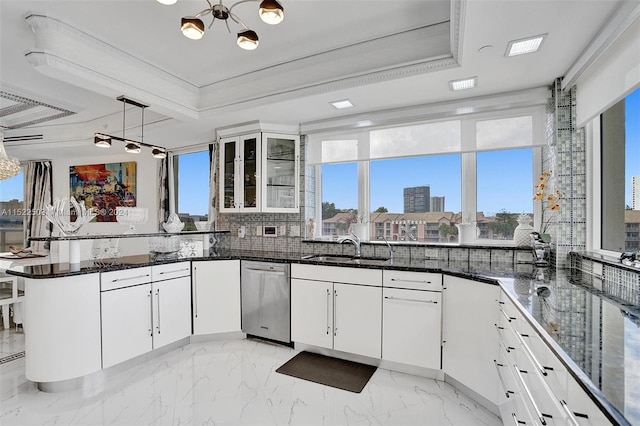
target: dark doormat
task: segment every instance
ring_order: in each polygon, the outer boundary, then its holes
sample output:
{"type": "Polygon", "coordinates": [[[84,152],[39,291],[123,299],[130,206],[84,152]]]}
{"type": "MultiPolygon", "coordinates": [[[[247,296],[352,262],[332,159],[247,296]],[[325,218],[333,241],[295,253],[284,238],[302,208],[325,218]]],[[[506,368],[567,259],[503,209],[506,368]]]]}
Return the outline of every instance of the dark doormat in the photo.
{"type": "Polygon", "coordinates": [[[376,367],[304,351],[298,354],[277,369],[276,372],[317,383],[357,393],[360,393],[378,367],[376,367]]]}

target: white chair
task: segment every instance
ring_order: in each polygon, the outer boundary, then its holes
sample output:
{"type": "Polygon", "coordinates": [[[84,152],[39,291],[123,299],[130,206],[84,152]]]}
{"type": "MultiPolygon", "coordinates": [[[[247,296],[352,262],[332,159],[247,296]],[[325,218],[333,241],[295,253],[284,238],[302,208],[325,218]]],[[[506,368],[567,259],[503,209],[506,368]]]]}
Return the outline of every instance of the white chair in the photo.
{"type": "Polygon", "coordinates": [[[2,310],[3,329],[8,329],[10,321],[10,313],[11,305],[14,304],[14,324],[22,324],[22,301],[24,297],[24,293],[18,287],[18,277],[6,274],[4,270],[0,270],[0,306],[2,310]]]}

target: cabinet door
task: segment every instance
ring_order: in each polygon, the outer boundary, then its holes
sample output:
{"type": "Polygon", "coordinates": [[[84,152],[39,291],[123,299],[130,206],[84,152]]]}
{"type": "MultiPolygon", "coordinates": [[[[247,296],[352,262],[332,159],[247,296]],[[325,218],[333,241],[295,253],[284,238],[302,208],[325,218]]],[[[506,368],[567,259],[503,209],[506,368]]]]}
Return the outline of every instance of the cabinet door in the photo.
{"type": "Polygon", "coordinates": [[[444,372],[497,405],[498,380],[494,362],[497,358],[499,343],[495,327],[498,320],[498,311],[496,303],[500,296],[500,286],[444,275],[443,352],[442,364],[444,372]]]}
{"type": "Polygon", "coordinates": [[[382,359],[439,370],[441,366],[441,292],[383,288],[383,323],[382,346],[382,359]]]}
{"type": "Polygon", "coordinates": [[[192,266],[193,328],[194,335],[241,331],[240,276],[240,260],[214,260],[216,261],[193,262],[192,266]]]}
{"type": "Polygon", "coordinates": [[[263,176],[262,195],[262,212],[297,212],[299,208],[298,176],[299,172],[299,137],[297,136],[262,133],[262,140],[263,151],[262,172],[263,176]]]}
{"type": "Polygon", "coordinates": [[[237,189],[236,198],[240,203],[240,210],[246,212],[255,212],[260,211],[260,170],[261,144],[260,133],[240,137],[239,156],[238,184],[237,189]]]}
{"type": "Polygon", "coordinates": [[[219,149],[220,156],[219,160],[220,204],[220,212],[232,212],[238,210],[240,201],[236,196],[238,183],[236,178],[239,160],[238,156],[239,148],[239,137],[221,139],[219,149]]]}
{"type": "Polygon", "coordinates": [[[145,284],[109,291],[101,292],[102,330],[102,358],[103,368],[106,368],[148,352],[152,350],[152,337],[151,284],[145,284]]]}
{"type": "Polygon", "coordinates": [[[299,279],[291,279],[291,338],[294,342],[329,348],[333,348],[333,283],[299,279]]]}
{"type": "Polygon", "coordinates": [[[334,283],[334,349],[376,358],[381,358],[382,288],[368,286],[334,283]]]}
{"type": "Polygon", "coordinates": [[[152,283],[153,293],[153,315],[154,319],[153,342],[153,348],[156,349],[191,335],[191,310],[190,277],[181,277],[152,283]]]}

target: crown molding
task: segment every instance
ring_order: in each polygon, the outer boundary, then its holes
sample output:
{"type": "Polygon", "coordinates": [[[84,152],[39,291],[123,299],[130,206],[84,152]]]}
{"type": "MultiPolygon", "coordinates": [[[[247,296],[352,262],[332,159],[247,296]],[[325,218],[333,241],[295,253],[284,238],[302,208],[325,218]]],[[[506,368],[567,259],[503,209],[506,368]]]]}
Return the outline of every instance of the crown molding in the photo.
{"type": "Polygon", "coordinates": [[[31,13],[24,19],[36,35],[36,47],[25,54],[26,58],[33,67],[44,74],[83,88],[112,97],[125,93],[150,105],[150,109],[181,119],[198,119],[199,91],[197,87],[157,67],[111,45],[85,32],[47,15],[31,13]]]}

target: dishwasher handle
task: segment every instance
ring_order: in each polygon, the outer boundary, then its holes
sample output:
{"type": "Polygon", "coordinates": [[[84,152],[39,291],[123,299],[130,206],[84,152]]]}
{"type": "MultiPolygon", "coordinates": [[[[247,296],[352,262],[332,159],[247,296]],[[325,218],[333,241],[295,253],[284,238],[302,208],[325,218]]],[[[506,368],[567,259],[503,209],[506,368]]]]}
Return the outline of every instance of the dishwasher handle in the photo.
{"type": "Polygon", "coordinates": [[[254,268],[245,268],[245,270],[255,272],[266,275],[284,275],[287,273],[283,270],[273,270],[254,268]]]}

